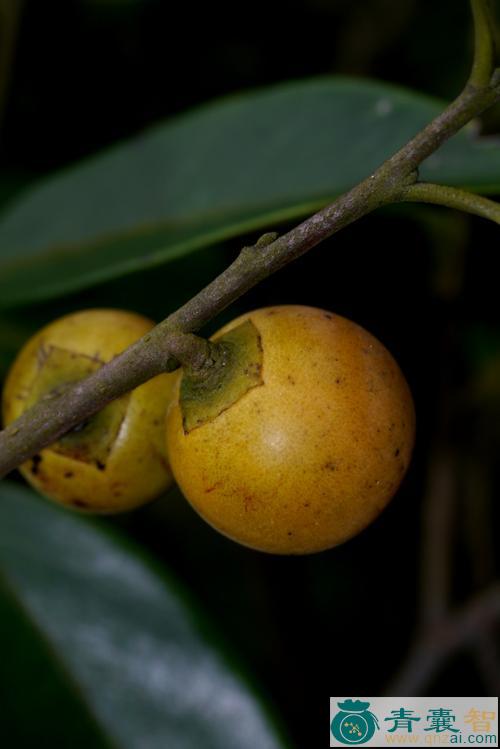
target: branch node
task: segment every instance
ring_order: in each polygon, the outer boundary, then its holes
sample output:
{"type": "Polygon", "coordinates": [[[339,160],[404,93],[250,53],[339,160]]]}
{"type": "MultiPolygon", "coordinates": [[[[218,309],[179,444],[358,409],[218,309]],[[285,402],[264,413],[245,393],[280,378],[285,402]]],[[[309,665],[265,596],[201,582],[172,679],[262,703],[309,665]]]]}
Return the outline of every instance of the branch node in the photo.
{"type": "Polygon", "coordinates": [[[419,179],[419,170],[420,169],[416,168],[407,175],[404,179],[404,187],[407,187],[413,185],[417,183],[419,179]]]}
{"type": "Polygon", "coordinates": [[[267,232],[260,237],[253,245],[243,247],[240,252],[239,258],[244,260],[248,259],[249,260],[253,259],[258,253],[258,251],[272,244],[279,236],[277,232],[267,232]]]}
{"type": "Polygon", "coordinates": [[[261,236],[253,246],[255,249],[259,249],[263,247],[267,246],[272,243],[278,238],[279,234],[276,232],[267,232],[261,236]]]}

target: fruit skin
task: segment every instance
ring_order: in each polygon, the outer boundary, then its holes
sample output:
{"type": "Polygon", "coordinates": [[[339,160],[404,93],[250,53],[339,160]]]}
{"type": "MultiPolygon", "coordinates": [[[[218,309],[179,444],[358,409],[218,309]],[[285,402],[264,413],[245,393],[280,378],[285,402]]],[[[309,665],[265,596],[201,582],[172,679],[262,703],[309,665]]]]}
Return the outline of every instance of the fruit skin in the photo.
{"type": "MultiPolygon", "coordinates": [[[[47,497],[73,509],[99,513],[119,512],[141,505],[162,493],[172,483],[171,473],[166,461],[164,443],[164,419],[175,378],[166,374],[155,377],[106,407],[116,426],[113,436],[102,434],[103,445],[109,448],[104,461],[83,460],[56,452],[50,448],[42,450],[40,455],[22,465],[20,469],[26,480],[47,497]]],[[[19,417],[29,404],[30,395],[43,372],[41,366],[48,352],[62,350],[68,361],[87,362],[95,368],[110,360],[150,330],[155,323],[135,313],[113,309],[90,309],[65,316],[44,327],[28,341],[18,355],[8,374],[3,391],[3,414],[5,426],[19,417]]],[[[61,384],[66,380],[64,367],[55,373],[61,384]]],[[[78,433],[69,434],[74,453],[75,440],[78,448],[78,433]]]]}
{"type": "Polygon", "coordinates": [[[415,417],[411,392],[396,362],[378,340],[355,323],[326,311],[302,306],[283,306],[260,309],[238,318],[215,334],[215,338],[249,318],[260,332],[263,351],[263,385],[254,388],[212,421],[184,434],[178,396],[171,401],[167,416],[167,448],[174,475],[187,499],[206,521],[228,537],[254,549],[281,554],[301,554],[321,551],[350,539],[373,521],[394,495],[409,464],[414,441],[415,417]]]}

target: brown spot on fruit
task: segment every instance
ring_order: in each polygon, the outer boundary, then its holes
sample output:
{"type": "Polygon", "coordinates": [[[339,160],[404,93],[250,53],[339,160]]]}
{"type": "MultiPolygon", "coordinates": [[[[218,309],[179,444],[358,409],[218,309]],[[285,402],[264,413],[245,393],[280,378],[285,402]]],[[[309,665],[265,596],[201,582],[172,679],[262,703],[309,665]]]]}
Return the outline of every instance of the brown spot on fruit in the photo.
{"type": "Polygon", "coordinates": [[[32,457],[31,462],[31,473],[36,476],[39,472],[39,467],[43,459],[41,455],[37,454],[32,457]]]}
{"type": "Polygon", "coordinates": [[[83,508],[87,509],[89,506],[88,502],[85,501],[80,499],[73,499],[72,501],[71,499],[71,504],[79,508],[83,508]]]}
{"type": "Polygon", "coordinates": [[[327,461],[322,467],[324,470],[331,471],[335,471],[337,467],[335,463],[331,461],[327,461]]]}
{"type": "Polygon", "coordinates": [[[216,489],[221,483],[222,482],[217,482],[212,485],[208,487],[205,489],[205,493],[210,493],[216,489]]]}
{"type": "Polygon", "coordinates": [[[64,474],[64,478],[72,478],[74,476],[74,472],[72,471],[66,471],[64,474]]]}

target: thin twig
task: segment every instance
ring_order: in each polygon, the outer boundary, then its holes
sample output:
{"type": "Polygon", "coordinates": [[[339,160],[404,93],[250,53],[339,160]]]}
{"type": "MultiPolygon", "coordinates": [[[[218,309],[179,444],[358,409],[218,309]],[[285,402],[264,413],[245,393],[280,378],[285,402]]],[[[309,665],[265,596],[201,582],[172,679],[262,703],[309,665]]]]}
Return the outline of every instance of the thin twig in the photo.
{"type": "Polygon", "coordinates": [[[495,59],[494,22],[492,7],[489,0],[471,0],[471,4],[474,20],[474,30],[475,34],[474,45],[474,58],[469,83],[476,86],[484,86],[490,80],[492,67],[494,67],[495,59]]]}
{"type": "Polygon", "coordinates": [[[467,191],[452,187],[429,183],[416,183],[407,187],[403,196],[404,202],[419,202],[436,204],[474,214],[500,224],[500,204],[494,201],[467,191]]]}
{"type": "Polygon", "coordinates": [[[22,5],[22,0],[0,0],[0,125],[1,125],[5,111],[12,71],[12,66],[16,44],[17,35],[22,5]]]}
{"type": "Polygon", "coordinates": [[[420,629],[424,632],[442,621],[448,609],[451,583],[452,551],[452,533],[456,487],[452,453],[443,446],[435,449],[429,472],[428,484],[423,507],[421,589],[420,612],[420,629]]]}
{"type": "MultiPolygon", "coordinates": [[[[492,487],[490,478],[475,450],[467,449],[461,460],[463,475],[461,482],[463,486],[463,505],[460,517],[467,548],[473,582],[476,589],[482,588],[494,578],[495,566],[494,529],[491,524],[492,506],[492,487]]],[[[481,673],[486,687],[491,694],[500,694],[500,655],[499,644],[492,627],[490,631],[486,630],[478,637],[473,649],[476,662],[481,673]]],[[[476,445],[476,450],[480,451],[481,447],[476,445]]]]}
{"type": "Polygon", "coordinates": [[[446,661],[461,648],[473,642],[480,633],[487,632],[497,623],[500,617],[500,584],[495,584],[474,598],[462,609],[439,625],[433,628],[417,642],[403,668],[386,691],[386,694],[394,694],[415,696],[421,694],[446,661]]]}

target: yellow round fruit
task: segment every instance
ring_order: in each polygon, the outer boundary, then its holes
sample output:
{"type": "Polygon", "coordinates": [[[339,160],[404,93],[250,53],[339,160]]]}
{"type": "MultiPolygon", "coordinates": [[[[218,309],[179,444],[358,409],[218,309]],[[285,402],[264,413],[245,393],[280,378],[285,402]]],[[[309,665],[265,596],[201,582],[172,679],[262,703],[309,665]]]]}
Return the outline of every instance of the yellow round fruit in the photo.
{"type": "MultiPolygon", "coordinates": [[[[164,442],[164,419],[174,380],[172,375],[164,374],[154,378],[114,401],[93,417],[21,466],[20,470],[29,483],[47,497],[71,508],[90,512],[109,513],[127,510],[145,503],[162,493],[171,483],[171,473],[166,460],[164,442]]],[[[109,361],[149,331],[155,325],[146,318],[130,312],[111,309],[91,309],[67,315],[46,326],[30,339],[19,353],[8,374],[3,393],[3,415],[5,426],[10,423],[48,392],[67,383],[78,381],[109,361]]]]}
{"type": "Polygon", "coordinates": [[[414,441],[414,409],[410,390],[396,362],[381,343],[360,326],[344,318],[319,309],[300,306],[283,306],[260,309],[236,319],[219,331],[213,339],[235,352],[238,331],[248,336],[250,322],[257,339],[253,354],[247,356],[251,343],[243,344],[243,356],[236,354],[241,375],[252,378],[247,387],[231,390],[231,378],[206,394],[178,377],[176,394],[167,412],[167,449],[174,476],[187,499],[206,521],[229,538],[254,549],[281,554],[300,554],[320,551],[345,542],[373,522],[395,493],[409,464],[414,441]]]}

